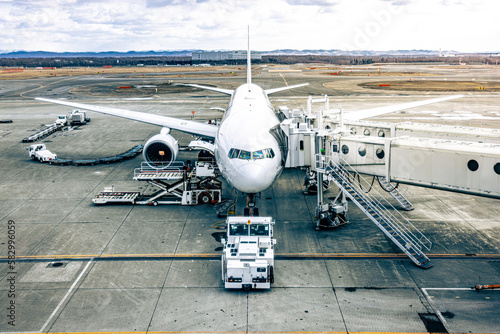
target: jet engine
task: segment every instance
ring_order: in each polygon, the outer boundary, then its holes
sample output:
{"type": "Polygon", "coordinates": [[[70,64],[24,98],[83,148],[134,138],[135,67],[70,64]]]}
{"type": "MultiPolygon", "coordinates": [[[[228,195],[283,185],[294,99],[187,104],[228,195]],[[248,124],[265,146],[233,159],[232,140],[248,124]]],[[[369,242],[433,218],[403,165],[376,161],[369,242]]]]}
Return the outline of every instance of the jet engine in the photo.
{"type": "Polygon", "coordinates": [[[146,143],[143,149],[143,156],[145,160],[151,167],[160,169],[168,166],[175,161],[179,148],[177,140],[169,134],[170,129],[164,128],[161,133],[154,136],[149,139],[146,143]]]}

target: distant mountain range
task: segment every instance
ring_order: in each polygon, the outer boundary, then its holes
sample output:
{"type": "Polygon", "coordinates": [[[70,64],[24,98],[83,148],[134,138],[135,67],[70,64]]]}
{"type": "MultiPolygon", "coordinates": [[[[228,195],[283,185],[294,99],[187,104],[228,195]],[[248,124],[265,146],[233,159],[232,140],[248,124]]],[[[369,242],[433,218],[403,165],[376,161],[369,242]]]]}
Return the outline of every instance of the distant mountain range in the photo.
{"type": "MultiPolygon", "coordinates": [[[[38,51],[0,51],[0,58],[42,58],[77,57],[163,57],[167,56],[172,57],[190,57],[193,52],[203,51],[201,50],[178,50],[174,51],[138,51],[118,52],[114,51],[100,52],[60,52],[38,51]]],[[[308,55],[331,56],[339,56],[343,55],[350,56],[380,56],[384,55],[399,56],[439,56],[439,51],[433,50],[401,50],[379,51],[372,51],[368,50],[356,51],[328,50],[305,50],[282,49],[271,51],[262,51],[263,56],[282,55],[308,55]]],[[[447,55],[451,54],[456,55],[460,53],[454,51],[443,51],[443,55],[447,55]]]]}
{"type": "MultiPolygon", "coordinates": [[[[111,57],[190,57],[193,52],[205,51],[203,50],[185,50],[163,51],[136,51],[120,52],[116,51],[94,52],[62,52],[40,51],[4,51],[0,50],[0,58],[52,58],[75,57],[94,57],[98,58],[111,57]]],[[[396,50],[382,51],[360,50],[352,51],[334,50],[305,50],[281,49],[270,51],[262,51],[262,56],[275,56],[277,55],[284,56],[288,55],[293,56],[311,55],[318,56],[411,56],[439,56],[439,50],[396,50]]],[[[471,54],[462,52],[446,50],[442,51],[442,55],[446,57],[458,55],[471,54]]],[[[474,54],[493,55],[498,56],[499,52],[483,52],[474,54]]],[[[226,50],[215,50],[218,51],[228,51],[226,50]]]]}
{"type": "Polygon", "coordinates": [[[0,57],[7,58],[47,58],[70,57],[162,57],[166,56],[185,57],[191,56],[191,53],[198,50],[184,50],[180,51],[137,51],[119,52],[115,51],[97,52],[61,52],[39,51],[0,51],[0,57]]]}

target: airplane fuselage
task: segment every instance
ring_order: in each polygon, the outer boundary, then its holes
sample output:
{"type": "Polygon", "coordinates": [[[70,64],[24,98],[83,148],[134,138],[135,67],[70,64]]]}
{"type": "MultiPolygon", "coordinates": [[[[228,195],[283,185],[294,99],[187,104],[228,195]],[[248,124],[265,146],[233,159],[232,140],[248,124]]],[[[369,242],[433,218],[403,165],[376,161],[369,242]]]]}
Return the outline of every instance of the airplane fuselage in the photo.
{"type": "Polygon", "coordinates": [[[215,148],[214,152],[219,169],[226,180],[238,190],[247,193],[258,193],[270,187],[274,181],[283,169],[281,152],[277,141],[269,131],[280,123],[264,90],[255,84],[244,84],[236,89],[233,94],[231,100],[217,132],[214,144],[215,148]]]}

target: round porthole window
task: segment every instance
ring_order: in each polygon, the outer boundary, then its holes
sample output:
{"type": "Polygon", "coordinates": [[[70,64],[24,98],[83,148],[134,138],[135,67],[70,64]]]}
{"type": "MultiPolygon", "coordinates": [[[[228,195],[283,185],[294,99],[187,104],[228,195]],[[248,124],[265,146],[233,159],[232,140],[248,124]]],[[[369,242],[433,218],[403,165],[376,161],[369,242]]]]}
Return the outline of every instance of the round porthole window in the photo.
{"type": "Polygon", "coordinates": [[[342,145],[342,148],[341,149],[343,154],[348,154],[349,152],[349,147],[346,145],[342,145]]]}
{"type": "Polygon", "coordinates": [[[385,155],[385,153],[383,149],[382,148],[378,148],[376,151],[376,155],[379,159],[383,159],[385,155]]]}
{"type": "Polygon", "coordinates": [[[365,129],[363,133],[365,136],[369,136],[370,134],[370,130],[369,129],[365,129]]]}
{"type": "Polygon", "coordinates": [[[366,147],[364,146],[360,146],[358,150],[359,155],[362,157],[364,157],[366,154],[366,147]]]}
{"type": "Polygon", "coordinates": [[[477,161],[472,159],[468,161],[467,166],[470,171],[477,171],[479,167],[479,165],[477,161]]]}
{"type": "Polygon", "coordinates": [[[496,163],[494,166],[494,170],[497,175],[500,175],[500,163],[496,163]]]}
{"type": "Polygon", "coordinates": [[[378,136],[381,137],[385,137],[385,134],[383,130],[379,130],[378,132],[378,136]]]}
{"type": "Polygon", "coordinates": [[[357,131],[356,128],[352,127],[350,130],[351,134],[354,135],[358,132],[357,131]]]}

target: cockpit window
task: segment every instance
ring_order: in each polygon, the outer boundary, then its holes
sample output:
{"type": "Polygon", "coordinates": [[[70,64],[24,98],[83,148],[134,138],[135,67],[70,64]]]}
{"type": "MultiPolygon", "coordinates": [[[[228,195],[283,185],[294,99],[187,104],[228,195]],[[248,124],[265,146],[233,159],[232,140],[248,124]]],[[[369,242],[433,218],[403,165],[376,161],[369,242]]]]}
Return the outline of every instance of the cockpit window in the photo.
{"type": "Polygon", "coordinates": [[[233,148],[229,151],[228,155],[229,159],[233,159],[237,158],[245,160],[256,159],[262,159],[269,158],[271,159],[275,157],[275,155],[274,151],[270,148],[251,152],[233,148]]]}
{"type": "Polygon", "coordinates": [[[264,159],[264,155],[263,150],[258,150],[260,151],[256,151],[252,152],[252,158],[255,159],[264,159]]]}
{"type": "Polygon", "coordinates": [[[239,159],[250,160],[251,158],[251,152],[246,151],[242,150],[241,150],[238,157],[239,159]]]}
{"type": "Polygon", "coordinates": [[[240,150],[232,148],[231,150],[230,148],[229,155],[228,153],[229,158],[234,159],[232,158],[237,158],[239,154],[240,150]]]}

